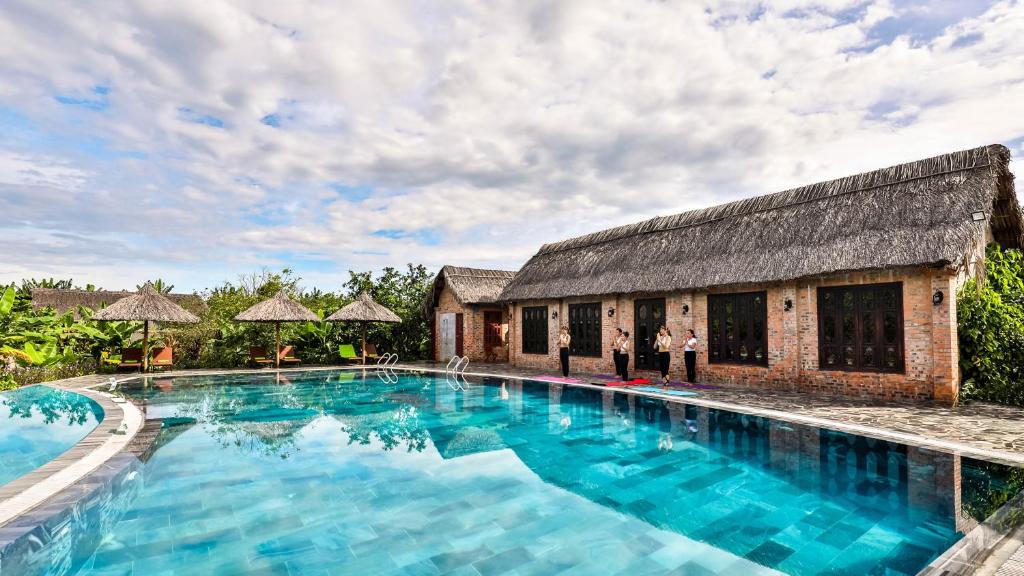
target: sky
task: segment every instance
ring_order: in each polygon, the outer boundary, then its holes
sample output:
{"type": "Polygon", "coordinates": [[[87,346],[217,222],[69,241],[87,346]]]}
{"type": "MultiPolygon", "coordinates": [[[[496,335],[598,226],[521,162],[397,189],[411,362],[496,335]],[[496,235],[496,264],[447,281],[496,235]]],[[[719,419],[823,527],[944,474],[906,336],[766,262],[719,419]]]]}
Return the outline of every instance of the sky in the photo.
{"type": "Polygon", "coordinates": [[[545,242],[976,146],[1000,142],[1012,150],[1018,175],[1024,155],[1024,0],[617,1],[322,1],[231,0],[63,1],[3,0],[0,11],[0,282],[53,276],[120,290],[160,276],[179,291],[201,290],[261,269],[292,268],[307,286],[336,291],[352,271],[415,263],[517,269],[545,242]]]}

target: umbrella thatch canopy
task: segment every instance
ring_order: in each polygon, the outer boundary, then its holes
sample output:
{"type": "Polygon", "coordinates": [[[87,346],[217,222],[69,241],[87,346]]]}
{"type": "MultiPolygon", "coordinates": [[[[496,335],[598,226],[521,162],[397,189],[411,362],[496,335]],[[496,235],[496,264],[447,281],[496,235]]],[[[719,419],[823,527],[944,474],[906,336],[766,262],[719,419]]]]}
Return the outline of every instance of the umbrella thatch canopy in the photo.
{"type": "Polygon", "coordinates": [[[275,324],[276,347],[274,355],[276,368],[280,366],[280,323],[285,322],[303,322],[310,321],[317,322],[321,319],[313,312],[288,297],[283,289],[273,297],[258,303],[236,316],[235,321],[254,322],[267,322],[275,324]]]}
{"type": "Polygon", "coordinates": [[[199,322],[199,318],[158,292],[148,281],[136,294],[121,299],[94,314],[91,319],[99,321],[144,321],[143,344],[143,371],[148,370],[148,348],[149,322],[190,323],[199,322]]]}
{"type": "Polygon", "coordinates": [[[367,293],[363,292],[352,302],[325,319],[329,321],[339,321],[360,322],[362,326],[362,363],[366,364],[366,324],[372,322],[401,323],[401,318],[391,310],[373,300],[367,293]]]}

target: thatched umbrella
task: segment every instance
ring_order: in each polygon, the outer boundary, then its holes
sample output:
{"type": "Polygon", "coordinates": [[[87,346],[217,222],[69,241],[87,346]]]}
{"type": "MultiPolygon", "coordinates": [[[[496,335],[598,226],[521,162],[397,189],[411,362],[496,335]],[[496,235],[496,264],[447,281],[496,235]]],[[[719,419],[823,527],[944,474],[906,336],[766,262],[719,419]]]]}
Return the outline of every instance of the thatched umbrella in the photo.
{"type": "Polygon", "coordinates": [[[366,340],[367,322],[401,323],[401,318],[391,310],[373,300],[367,293],[363,292],[352,302],[325,319],[329,321],[342,321],[359,322],[362,326],[362,364],[366,364],[366,340]]]}
{"type": "Polygon", "coordinates": [[[91,319],[99,321],[144,321],[142,367],[143,372],[148,371],[148,352],[149,322],[192,323],[199,322],[199,318],[158,292],[149,281],[135,294],[121,299],[94,314],[91,319]]]}
{"type": "Polygon", "coordinates": [[[271,322],[275,324],[276,347],[275,352],[275,367],[280,367],[280,323],[285,322],[303,322],[310,321],[317,322],[321,319],[313,312],[288,297],[283,289],[273,297],[258,303],[236,316],[234,320],[249,322],[271,322]]]}

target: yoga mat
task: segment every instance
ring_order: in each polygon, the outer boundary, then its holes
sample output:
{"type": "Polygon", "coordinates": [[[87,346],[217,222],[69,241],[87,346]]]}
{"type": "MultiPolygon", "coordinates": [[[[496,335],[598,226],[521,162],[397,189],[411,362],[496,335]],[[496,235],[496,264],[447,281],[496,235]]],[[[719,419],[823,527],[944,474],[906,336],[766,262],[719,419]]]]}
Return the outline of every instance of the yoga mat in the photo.
{"type": "Polygon", "coordinates": [[[675,396],[695,396],[699,395],[695,392],[676,390],[666,390],[653,386],[645,386],[641,387],[637,387],[632,389],[638,391],[650,392],[675,396]]]}
{"type": "Polygon", "coordinates": [[[536,379],[547,382],[561,383],[574,384],[580,384],[585,383],[584,381],[579,379],[556,376],[543,376],[536,379]]]}
{"type": "Polygon", "coordinates": [[[693,383],[683,382],[669,382],[668,386],[705,390],[713,390],[720,389],[721,387],[712,385],[704,384],[693,383]]]}

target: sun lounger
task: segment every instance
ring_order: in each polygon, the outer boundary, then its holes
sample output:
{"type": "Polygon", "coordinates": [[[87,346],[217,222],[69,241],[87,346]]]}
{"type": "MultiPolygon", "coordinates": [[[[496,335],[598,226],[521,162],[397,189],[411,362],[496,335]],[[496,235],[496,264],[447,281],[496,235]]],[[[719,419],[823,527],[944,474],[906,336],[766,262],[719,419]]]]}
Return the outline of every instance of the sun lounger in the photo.
{"type": "Polygon", "coordinates": [[[367,341],[367,360],[380,360],[380,356],[377,353],[377,346],[367,341]]]}
{"type": "Polygon", "coordinates": [[[295,365],[299,364],[301,361],[296,355],[294,347],[295,346],[287,345],[280,348],[279,352],[280,364],[295,365]]]}
{"type": "Polygon", "coordinates": [[[274,360],[268,356],[266,349],[263,347],[249,347],[249,363],[259,366],[268,366],[274,364],[274,360]]]}
{"type": "Polygon", "coordinates": [[[173,367],[173,349],[169,347],[164,347],[162,348],[154,348],[152,352],[152,358],[149,364],[150,368],[164,368],[164,369],[173,367]]]}
{"type": "Polygon", "coordinates": [[[350,344],[343,344],[339,346],[339,354],[342,361],[350,364],[355,363],[357,364],[362,362],[362,357],[356,354],[354,346],[350,344]]]}
{"type": "Polygon", "coordinates": [[[121,359],[117,366],[117,370],[141,370],[143,365],[142,360],[142,348],[128,348],[121,351],[121,359]]]}

